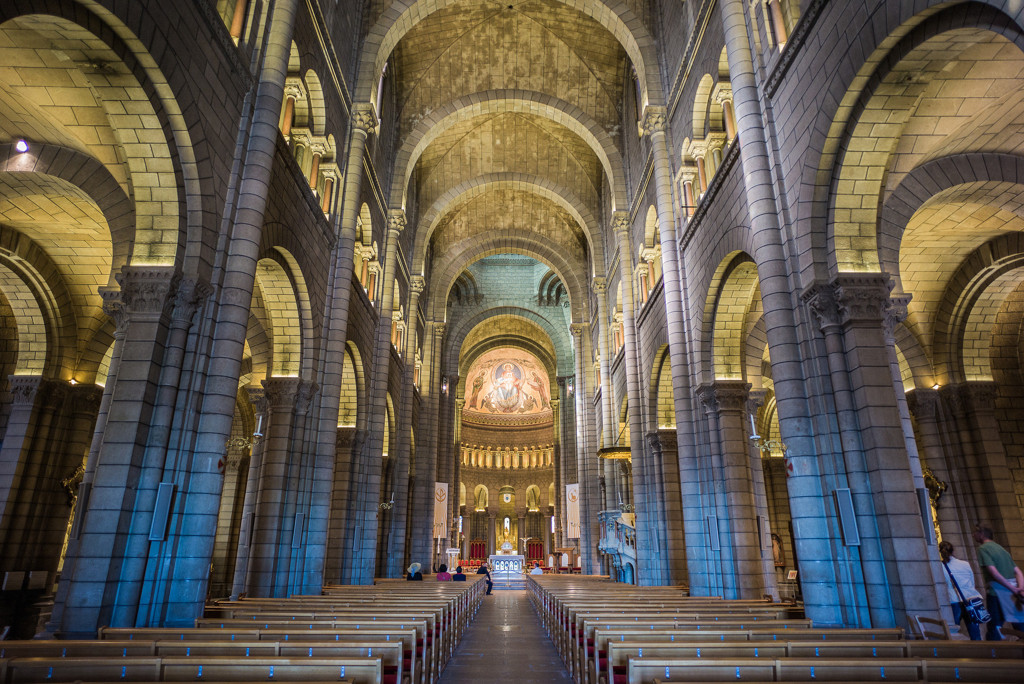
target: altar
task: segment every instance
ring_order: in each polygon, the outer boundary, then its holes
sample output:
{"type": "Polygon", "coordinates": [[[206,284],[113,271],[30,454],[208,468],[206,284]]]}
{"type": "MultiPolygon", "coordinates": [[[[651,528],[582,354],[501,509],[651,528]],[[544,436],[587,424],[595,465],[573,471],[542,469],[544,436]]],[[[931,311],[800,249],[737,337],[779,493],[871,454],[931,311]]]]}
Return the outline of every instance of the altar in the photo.
{"type": "Polygon", "coordinates": [[[489,556],[492,577],[498,575],[504,577],[523,574],[525,563],[525,555],[498,554],[489,556]]]}

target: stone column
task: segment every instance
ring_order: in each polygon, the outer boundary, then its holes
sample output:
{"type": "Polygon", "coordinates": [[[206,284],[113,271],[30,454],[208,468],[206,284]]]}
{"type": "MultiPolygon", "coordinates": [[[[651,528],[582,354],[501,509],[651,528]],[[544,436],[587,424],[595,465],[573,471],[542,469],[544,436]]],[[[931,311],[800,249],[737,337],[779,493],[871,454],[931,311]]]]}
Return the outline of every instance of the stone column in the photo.
{"type": "Polygon", "coordinates": [[[295,409],[303,384],[299,378],[273,377],[262,382],[267,400],[267,418],[264,428],[266,437],[261,454],[255,500],[245,591],[251,597],[284,597],[287,584],[287,560],[294,521],[287,519],[286,510],[288,501],[296,495],[290,488],[289,476],[290,464],[294,456],[291,447],[295,409]]]}
{"type": "MultiPolygon", "coordinates": [[[[969,502],[971,498],[970,487],[950,486],[952,481],[963,482],[965,477],[961,471],[962,459],[954,459],[945,446],[947,440],[945,418],[939,391],[934,389],[916,388],[906,394],[907,403],[916,425],[916,441],[922,460],[922,466],[930,471],[933,479],[930,489],[930,497],[934,505],[943,540],[948,540],[955,546],[957,557],[966,560],[976,561],[971,534],[973,524],[979,519],[969,502]]],[[[929,485],[927,475],[924,482],[929,485]]]]}
{"type": "MultiPolygon", "coordinates": [[[[348,152],[342,180],[341,209],[332,215],[332,223],[338,238],[331,255],[331,271],[328,278],[327,300],[325,304],[325,328],[324,365],[315,382],[322,388],[316,420],[317,426],[315,476],[312,483],[313,508],[310,513],[308,542],[306,546],[307,563],[312,570],[317,564],[323,568],[328,551],[328,528],[335,524],[332,520],[331,490],[337,469],[344,471],[344,478],[354,475],[355,463],[366,443],[366,434],[354,434],[349,447],[338,450],[338,407],[341,396],[342,371],[344,363],[357,227],[362,196],[362,161],[366,153],[367,139],[377,128],[378,121],[374,105],[368,102],[357,102],[352,105],[349,121],[348,152]]],[[[338,555],[344,563],[334,581],[348,581],[348,562],[352,556],[354,523],[349,510],[351,502],[346,502],[346,508],[336,522],[343,524],[343,540],[332,540],[332,545],[341,544],[338,555]]],[[[315,571],[309,571],[309,583],[315,580],[315,571]]]]}
{"type": "Polygon", "coordinates": [[[789,446],[787,462],[790,474],[788,482],[802,592],[808,617],[824,624],[855,624],[857,619],[843,613],[839,587],[845,583],[832,553],[832,542],[821,477],[819,448],[810,425],[810,411],[806,394],[794,300],[779,221],[780,212],[776,202],[759,96],[747,34],[742,0],[723,0],[720,9],[737,122],[737,133],[753,255],[757,265],[782,437],[789,446]]]}
{"type": "MultiPolygon", "coordinates": [[[[27,457],[32,436],[39,390],[45,381],[41,375],[11,375],[8,380],[10,389],[11,401],[7,426],[3,441],[0,445],[0,533],[6,534],[14,521],[14,511],[10,503],[16,499],[19,475],[23,465],[23,456],[27,457]]],[[[14,558],[5,555],[5,562],[14,558]]]]}
{"type": "MultiPolygon", "coordinates": [[[[742,428],[746,440],[753,490],[755,512],[759,519],[764,521],[758,530],[760,536],[762,567],[762,571],[765,582],[764,593],[779,599],[779,592],[774,557],[770,541],[773,528],[784,529],[784,524],[777,521],[771,515],[765,480],[763,455],[756,442],[752,440],[753,434],[746,435],[746,422],[742,428]]],[[[758,409],[765,402],[766,390],[748,391],[744,421],[757,415],[758,409]]]]}
{"type": "Polygon", "coordinates": [[[969,493],[967,509],[975,521],[992,526],[997,541],[1007,549],[1015,559],[1024,556],[1024,532],[1002,441],[994,410],[997,387],[994,382],[974,381],[945,387],[940,390],[940,395],[951,410],[956,422],[951,428],[954,449],[959,452],[957,461],[961,464],[954,486],[963,488],[969,493]]]}
{"type": "Polygon", "coordinates": [[[235,566],[230,599],[237,600],[241,594],[246,592],[246,578],[248,574],[249,558],[254,529],[255,509],[260,480],[265,442],[264,436],[269,429],[269,414],[265,388],[251,385],[246,388],[256,423],[258,439],[254,433],[255,440],[250,451],[250,456],[242,507],[242,519],[235,561],[235,566]]]}
{"type": "MultiPolygon", "coordinates": [[[[404,363],[401,394],[396,409],[396,441],[394,453],[396,458],[394,484],[395,506],[391,512],[392,524],[388,545],[388,562],[385,571],[385,577],[401,578],[407,565],[409,549],[404,548],[405,544],[407,523],[410,514],[411,502],[409,484],[412,456],[410,434],[413,418],[413,381],[417,334],[417,314],[420,294],[425,290],[425,279],[421,276],[412,276],[409,285],[410,294],[408,310],[409,325],[403,352],[404,363]]],[[[423,513],[412,509],[411,513],[414,517],[423,513]]]]}
{"type": "Polygon", "coordinates": [[[607,297],[607,280],[602,277],[596,277],[592,279],[591,286],[597,300],[598,314],[597,338],[600,379],[600,385],[602,389],[601,400],[601,434],[603,445],[607,447],[613,446],[617,435],[617,425],[615,408],[613,404],[613,386],[610,374],[610,364],[613,354],[610,348],[610,328],[611,322],[608,314],[607,297]]]}
{"type": "MultiPolygon", "coordinates": [[[[560,399],[552,399],[551,405],[555,429],[555,441],[553,447],[555,457],[553,461],[554,500],[549,503],[553,509],[555,521],[561,521],[564,516],[563,511],[563,505],[564,489],[563,469],[560,456],[563,435],[570,437],[567,428],[570,424],[565,414],[570,412],[572,401],[565,401],[566,410],[560,410],[562,404],[560,399]]],[[[566,396],[566,386],[567,378],[559,377],[556,382],[558,397],[566,396]]],[[[555,543],[560,546],[564,543],[561,540],[561,532],[559,532],[559,538],[555,543]]],[[[575,444],[571,450],[571,452],[575,453],[575,444]]]]}
{"type": "MultiPolygon", "coordinates": [[[[599,520],[597,515],[600,505],[600,489],[598,481],[598,461],[592,414],[586,405],[589,383],[585,373],[585,363],[589,350],[588,338],[589,326],[582,323],[574,323],[569,326],[574,345],[576,369],[576,425],[580,431],[576,446],[576,480],[580,486],[580,534],[579,545],[583,571],[588,574],[596,573],[599,563],[597,548],[599,537],[599,520]]],[[[564,508],[567,505],[564,488],[558,494],[564,508]]],[[[567,518],[563,528],[568,533],[567,518]]]]}
{"type": "MultiPolygon", "coordinates": [[[[159,370],[164,357],[173,292],[174,271],[171,267],[126,267],[117,276],[121,289],[119,297],[108,293],[109,311],[120,319],[119,326],[125,329],[116,377],[112,375],[108,378],[111,394],[102,434],[94,438],[83,484],[76,544],[69,546],[51,624],[64,635],[94,636],[98,626],[110,624],[122,574],[128,565],[146,562],[139,557],[126,555],[130,526],[136,501],[134,493],[140,481],[145,451],[143,447],[149,440],[151,410],[157,399],[159,370]],[[64,611],[64,605],[75,605],[74,611],[64,611]]],[[[207,581],[209,557],[207,557],[202,583],[207,581]]]]}
{"type": "Polygon", "coordinates": [[[429,565],[433,547],[432,534],[434,484],[438,465],[438,432],[437,428],[441,382],[440,372],[442,341],[445,327],[443,322],[429,321],[425,325],[423,358],[425,362],[421,370],[420,406],[414,489],[412,497],[413,516],[411,542],[411,560],[429,565]]]}
{"type": "Polygon", "coordinates": [[[487,552],[489,556],[496,554],[496,531],[495,527],[496,523],[496,510],[492,510],[492,508],[489,504],[487,512],[488,520],[488,529],[487,552]]]}
{"type": "Polygon", "coordinates": [[[354,514],[361,533],[361,540],[353,550],[350,560],[350,582],[354,584],[372,584],[375,572],[376,544],[378,536],[378,505],[380,498],[384,433],[387,429],[387,394],[390,365],[390,339],[398,242],[401,233],[406,224],[405,212],[401,210],[390,210],[388,217],[388,228],[383,278],[381,285],[380,314],[377,325],[369,397],[368,448],[364,451],[356,468],[354,514]]]}
{"type": "MultiPolygon", "coordinates": [[[[144,457],[125,554],[128,559],[123,569],[111,622],[112,626],[125,627],[152,621],[156,616],[151,598],[163,594],[159,586],[144,590],[145,573],[149,575],[151,582],[160,575],[154,571],[170,557],[181,560],[192,555],[191,546],[203,547],[202,542],[195,546],[191,537],[181,540],[179,530],[191,529],[190,525],[178,525],[169,519],[167,540],[162,544],[152,544],[149,539],[158,487],[162,481],[182,486],[182,479],[188,480],[188,460],[172,440],[172,432],[181,427],[178,411],[178,399],[188,339],[195,315],[211,292],[208,284],[192,279],[175,277],[172,282],[172,298],[168,303],[171,308],[170,324],[156,402],[150,422],[150,439],[144,457]]],[[[214,530],[216,528],[216,513],[212,513],[214,530]]],[[[179,517],[185,512],[177,511],[179,517]]]]}
{"type": "Polygon", "coordinates": [[[631,272],[630,220],[626,212],[615,212],[613,220],[613,231],[618,241],[623,305],[624,360],[626,376],[628,411],[634,479],[634,499],[636,506],[637,562],[637,585],[660,585],[667,581],[665,559],[660,549],[663,532],[659,529],[664,523],[663,503],[657,493],[661,489],[660,476],[651,466],[643,441],[641,395],[637,359],[636,337],[631,272]]]}
{"type": "MultiPolygon", "coordinates": [[[[693,410],[687,360],[688,352],[682,293],[686,283],[686,276],[677,253],[678,243],[675,228],[675,214],[672,199],[671,174],[667,113],[664,108],[648,106],[645,110],[641,131],[650,138],[653,160],[658,217],[658,231],[662,262],[662,274],[670,365],[677,430],[677,471],[684,491],[681,496],[683,503],[681,528],[673,528],[668,532],[673,535],[683,534],[686,539],[685,559],[700,559],[700,551],[692,558],[690,547],[695,551],[701,548],[701,510],[687,503],[691,496],[693,500],[699,502],[699,496],[693,491],[695,479],[693,475],[696,465],[692,420],[693,410]]],[[[672,554],[668,559],[668,578],[673,584],[683,581],[683,564],[687,565],[687,576],[693,595],[701,595],[700,565],[689,562],[678,554],[672,554]]]]}
{"type": "Polygon", "coordinates": [[[726,479],[721,475],[724,471],[724,457],[722,451],[719,399],[714,384],[704,384],[697,388],[696,394],[704,409],[707,431],[707,453],[696,476],[706,484],[702,492],[705,515],[703,522],[706,531],[704,555],[708,559],[707,580],[708,590],[726,598],[736,598],[738,594],[734,569],[735,561],[733,556],[734,550],[730,541],[731,537],[729,509],[726,500],[726,479]],[[716,537],[718,549],[714,549],[716,537]]]}

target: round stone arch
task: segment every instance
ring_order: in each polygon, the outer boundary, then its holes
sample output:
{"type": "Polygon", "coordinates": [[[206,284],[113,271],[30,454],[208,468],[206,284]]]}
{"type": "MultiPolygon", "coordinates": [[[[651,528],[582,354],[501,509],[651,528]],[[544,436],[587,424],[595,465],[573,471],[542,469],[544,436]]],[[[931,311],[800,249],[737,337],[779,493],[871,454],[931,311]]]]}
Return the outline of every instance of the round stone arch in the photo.
{"type": "Polygon", "coordinates": [[[993,378],[989,354],[992,330],[999,312],[1001,303],[1024,279],[1024,236],[1015,233],[987,242],[968,257],[947,284],[935,323],[933,362],[938,384],[972,381],[988,381],[993,378]]]}
{"type": "MultiPolygon", "coordinates": [[[[654,39],[647,31],[641,18],[636,16],[626,3],[618,0],[600,0],[584,3],[559,0],[590,17],[606,28],[622,46],[632,62],[638,75],[643,104],[665,105],[654,39]]],[[[360,54],[354,102],[371,102],[379,77],[389,57],[404,35],[423,18],[458,1],[456,0],[399,0],[389,5],[369,31],[360,54]]]]}
{"type": "Polygon", "coordinates": [[[468,201],[491,190],[511,188],[530,191],[556,204],[568,212],[575,219],[587,238],[592,263],[604,263],[603,234],[596,219],[584,203],[567,190],[556,183],[536,176],[509,172],[487,174],[468,180],[444,193],[422,216],[416,230],[413,250],[412,271],[417,272],[422,271],[428,245],[437,225],[448,212],[468,201]]]}
{"type": "MultiPolygon", "coordinates": [[[[164,266],[178,264],[185,273],[197,273],[208,280],[213,261],[206,252],[215,239],[204,240],[203,232],[217,227],[203,225],[204,216],[217,216],[222,209],[212,193],[204,191],[200,179],[209,173],[200,170],[199,158],[211,158],[204,150],[195,148],[191,131],[201,127],[199,110],[186,87],[173,89],[157,61],[137,36],[152,30],[152,16],[142,12],[132,18],[129,25],[94,0],[51,0],[31,5],[32,11],[25,12],[26,5],[8,3],[0,8],[0,32],[9,21],[43,22],[54,27],[60,26],[60,39],[79,41],[113,57],[107,65],[115,71],[104,75],[108,84],[93,85],[100,93],[99,102],[104,106],[108,119],[120,116],[123,109],[138,112],[135,122],[121,121],[109,127],[112,132],[131,131],[131,137],[122,137],[118,144],[127,168],[139,169],[142,173],[130,173],[130,180],[134,197],[134,240],[130,260],[133,265],[164,266]],[[150,140],[150,131],[158,128],[164,133],[160,139],[143,145],[133,144],[138,140],[150,140]],[[172,201],[140,198],[162,197],[172,188],[176,196],[172,201]]],[[[120,271],[120,265],[116,259],[111,272],[110,286],[114,287],[113,274],[120,271]]],[[[168,61],[176,58],[166,53],[161,59],[168,61]]]]}
{"type": "Polygon", "coordinates": [[[599,159],[609,183],[613,207],[628,207],[628,201],[624,169],[620,153],[614,141],[602,127],[581,109],[563,100],[541,93],[517,90],[495,89],[459,98],[436,110],[420,121],[404,140],[396,156],[390,198],[391,207],[405,207],[408,184],[418,159],[433,140],[456,124],[481,116],[502,113],[519,113],[544,117],[568,129],[586,143],[599,159]]]}
{"type": "Polygon", "coordinates": [[[466,321],[464,325],[459,325],[453,332],[448,360],[449,367],[459,367],[460,382],[463,386],[467,380],[465,376],[477,358],[489,351],[503,347],[515,347],[523,349],[538,358],[542,363],[547,373],[550,386],[555,386],[557,377],[557,361],[553,343],[549,331],[535,321],[530,321],[526,316],[505,313],[481,317],[474,317],[475,321],[466,321]],[[530,323],[537,333],[548,337],[545,344],[524,335],[513,335],[505,333],[483,340],[464,352],[460,349],[472,332],[496,318],[516,319],[530,323]]]}
{"type": "Polygon", "coordinates": [[[432,272],[429,294],[430,311],[427,319],[445,320],[447,296],[456,280],[467,265],[490,255],[510,253],[528,256],[546,265],[560,277],[565,285],[570,297],[572,320],[583,319],[583,302],[585,301],[587,270],[584,264],[571,263],[564,256],[533,234],[525,231],[504,231],[500,233],[479,235],[459,243],[460,250],[451,253],[436,264],[432,272]]]}
{"type": "Polygon", "coordinates": [[[353,428],[357,430],[365,430],[367,422],[366,411],[359,408],[366,406],[366,386],[365,379],[366,375],[361,354],[356,343],[350,340],[346,342],[342,365],[342,377],[341,381],[338,423],[338,428],[353,428]]]}
{"type": "Polygon", "coordinates": [[[112,340],[113,324],[109,318],[101,316],[80,331],[73,298],[56,264],[43,248],[17,231],[0,224],[0,265],[19,280],[32,296],[30,306],[36,310],[31,319],[43,327],[45,352],[43,376],[64,379],[74,379],[78,382],[93,382],[98,364],[112,340]],[[84,348],[79,337],[87,339],[84,348]],[[109,340],[105,347],[103,340],[109,340]]]}
{"type": "Polygon", "coordinates": [[[480,311],[461,321],[452,330],[448,339],[450,345],[445,361],[445,367],[454,368],[461,366],[469,367],[465,361],[460,362],[461,353],[459,352],[467,337],[478,327],[489,320],[501,317],[506,317],[526,321],[536,326],[547,338],[550,348],[545,347],[532,340],[527,340],[532,354],[536,347],[538,358],[551,360],[548,368],[552,384],[559,373],[558,369],[573,368],[572,352],[564,335],[560,335],[558,328],[544,317],[529,309],[509,306],[492,308],[480,311]]]}
{"type": "MultiPolygon", "coordinates": [[[[800,279],[798,287],[807,288],[815,282],[827,280],[836,272],[838,261],[833,253],[831,215],[842,165],[837,161],[847,149],[853,129],[879,86],[915,48],[927,40],[944,32],[961,28],[983,28],[1002,35],[1024,49],[1024,37],[1020,30],[1020,19],[1024,18],[1024,8],[1019,9],[1017,21],[984,2],[965,2],[952,7],[932,7],[924,9],[905,3],[894,4],[887,18],[889,31],[846,32],[845,36],[851,43],[834,52],[832,60],[818,68],[835,75],[817,100],[821,105],[816,119],[808,123],[807,153],[800,167],[794,223],[798,239],[806,240],[811,246],[796,257],[800,279]],[[851,69],[848,61],[851,54],[861,54],[865,57],[851,69]]],[[[819,21],[824,26],[833,26],[843,22],[841,7],[837,5],[831,17],[828,9],[819,21]]]]}
{"type": "Polygon", "coordinates": [[[272,331],[271,376],[311,377],[313,372],[312,319],[308,295],[302,273],[295,260],[287,250],[277,247],[257,263],[255,287],[259,288],[272,331]]]}
{"type": "Polygon", "coordinates": [[[648,394],[649,409],[647,413],[649,419],[645,431],[650,432],[665,429],[675,429],[677,425],[674,400],[674,390],[671,373],[671,365],[668,344],[662,344],[655,354],[650,377],[650,386],[648,394]]]}
{"type": "Polygon", "coordinates": [[[704,382],[715,380],[742,380],[745,375],[745,361],[746,355],[743,342],[748,328],[745,322],[759,284],[756,264],[746,252],[733,252],[720,262],[712,278],[705,305],[701,341],[701,375],[705,376],[704,382]]]}

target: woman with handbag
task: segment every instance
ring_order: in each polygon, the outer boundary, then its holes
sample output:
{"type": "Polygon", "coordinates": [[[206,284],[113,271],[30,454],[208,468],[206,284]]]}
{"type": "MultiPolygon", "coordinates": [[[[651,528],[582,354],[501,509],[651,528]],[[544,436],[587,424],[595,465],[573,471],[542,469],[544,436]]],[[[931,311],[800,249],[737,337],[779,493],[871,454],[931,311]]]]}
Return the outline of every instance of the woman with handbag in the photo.
{"type": "Polygon", "coordinates": [[[982,617],[988,617],[987,612],[981,615],[976,611],[978,606],[984,611],[982,595],[975,589],[973,571],[967,562],[953,556],[954,547],[949,541],[942,541],[939,545],[940,556],[946,572],[946,580],[955,626],[959,627],[962,619],[966,625],[968,634],[971,640],[981,640],[980,623],[986,621],[982,617]]]}

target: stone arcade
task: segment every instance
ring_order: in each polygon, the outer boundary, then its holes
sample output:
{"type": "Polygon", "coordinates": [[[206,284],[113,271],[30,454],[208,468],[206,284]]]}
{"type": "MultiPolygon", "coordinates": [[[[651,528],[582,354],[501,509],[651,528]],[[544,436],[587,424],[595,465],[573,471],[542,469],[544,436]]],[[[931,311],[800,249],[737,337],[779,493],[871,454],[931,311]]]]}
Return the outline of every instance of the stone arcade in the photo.
{"type": "Polygon", "coordinates": [[[817,625],[883,628],[950,614],[936,542],[947,538],[976,567],[970,527],[981,521],[1024,563],[1024,127],[1024,4],[1013,2],[743,0],[197,0],[193,1],[11,0],[0,3],[0,331],[0,623],[19,635],[95,636],[98,626],[190,626],[209,597],[278,597],[402,575],[410,562],[483,561],[506,544],[525,560],[640,585],[686,585],[693,596],[800,598],[817,625]]]}

